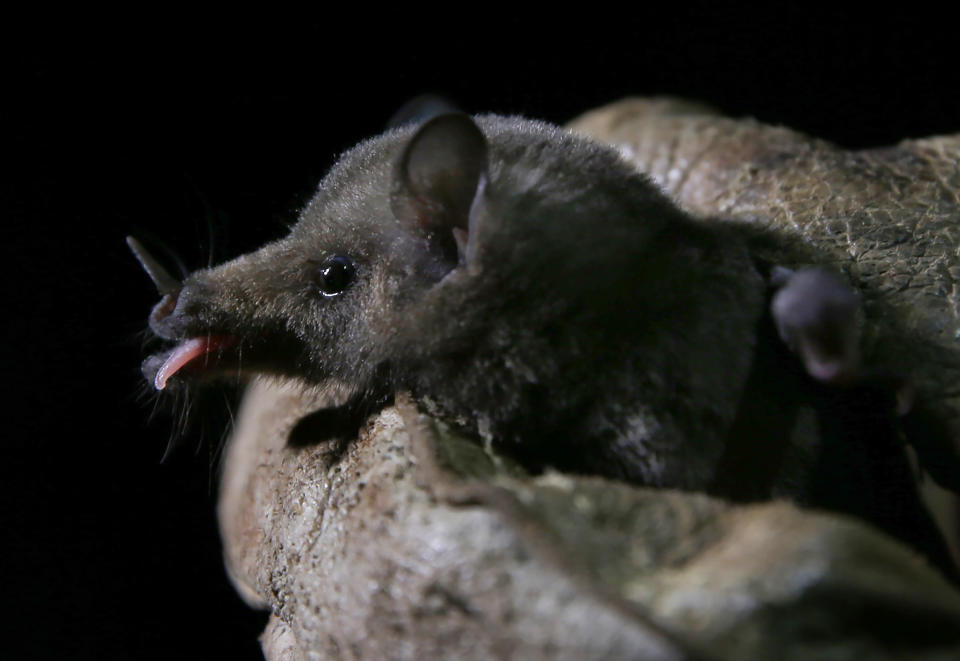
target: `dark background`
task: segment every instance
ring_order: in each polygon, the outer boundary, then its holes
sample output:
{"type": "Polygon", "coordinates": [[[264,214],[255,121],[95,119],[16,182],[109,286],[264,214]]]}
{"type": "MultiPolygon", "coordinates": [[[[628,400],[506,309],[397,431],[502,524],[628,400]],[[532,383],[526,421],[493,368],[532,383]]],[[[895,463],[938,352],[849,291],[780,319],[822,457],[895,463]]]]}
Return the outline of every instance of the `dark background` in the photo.
{"type": "Polygon", "coordinates": [[[0,182],[4,278],[3,398],[5,415],[0,561],[3,592],[4,658],[260,658],[255,639],[265,618],[246,609],[226,582],[214,520],[217,446],[228,417],[226,400],[218,393],[207,398],[171,459],[160,462],[175,422],[164,402],[148,423],[156,397],[142,397],[140,333],[156,294],[122,243],[129,232],[170,247],[190,269],[237,255],[283,233],[337,154],[380,129],[402,102],[424,91],[444,92],[468,111],[511,112],[558,122],[626,95],[673,94],[707,101],[729,114],[782,124],[853,147],[891,143],[905,137],[960,131],[960,78],[953,17],[915,9],[901,16],[834,10],[782,10],[775,14],[690,7],[583,18],[588,6],[564,16],[485,15],[493,12],[471,2],[425,16],[365,9],[362,15],[286,16],[196,14],[54,14],[6,23],[0,94],[3,160],[12,170],[0,182]]]}

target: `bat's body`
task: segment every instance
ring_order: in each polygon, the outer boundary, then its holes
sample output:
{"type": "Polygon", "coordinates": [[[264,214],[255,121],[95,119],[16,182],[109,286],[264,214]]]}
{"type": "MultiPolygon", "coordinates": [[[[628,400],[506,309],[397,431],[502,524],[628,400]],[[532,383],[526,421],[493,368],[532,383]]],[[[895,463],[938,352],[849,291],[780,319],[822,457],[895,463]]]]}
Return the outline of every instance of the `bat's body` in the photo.
{"type": "MultiPolygon", "coordinates": [[[[735,225],[696,221],[679,210],[613,151],[537,121],[451,114],[437,117],[418,129],[403,127],[357,146],[335,166],[289,236],[221,266],[192,274],[178,289],[164,280],[164,299],[151,314],[151,327],[160,337],[180,343],[172,352],[146,360],[144,371],[158,388],[192,373],[241,370],[280,374],[336,387],[352,410],[405,388],[531,467],[595,473],[643,484],[734,493],[730,485],[755,480],[765,487],[749,497],[787,495],[816,506],[815,465],[785,466],[796,448],[824,452],[839,440],[828,401],[836,382],[852,382],[857,369],[853,326],[856,299],[835,284],[821,297],[806,282],[788,281],[771,310],[768,269],[751,255],[748,239],[735,225]],[[811,368],[804,338],[816,337],[814,363],[824,364],[824,346],[839,350],[839,367],[811,368]],[[778,415],[752,410],[748,402],[766,398],[778,415]],[[817,312],[843,299],[825,318],[817,312]],[[816,423],[797,422],[808,410],[816,423]]],[[[891,461],[909,471],[898,446],[891,461]]]]}

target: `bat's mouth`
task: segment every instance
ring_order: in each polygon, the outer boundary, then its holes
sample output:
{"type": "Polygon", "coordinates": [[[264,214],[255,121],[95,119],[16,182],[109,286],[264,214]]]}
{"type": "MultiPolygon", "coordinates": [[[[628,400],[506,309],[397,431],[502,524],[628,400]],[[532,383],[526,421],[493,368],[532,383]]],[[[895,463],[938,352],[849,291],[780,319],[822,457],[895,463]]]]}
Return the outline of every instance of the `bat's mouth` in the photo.
{"type": "Polygon", "coordinates": [[[168,352],[151,356],[142,364],[142,370],[146,378],[151,381],[157,390],[163,390],[170,378],[179,373],[188,372],[193,373],[206,372],[221,365],[225,353],[235,353],[227,350],[239,344],[239,338],[228,335],[207,335],[186,339],[168,352]]]}

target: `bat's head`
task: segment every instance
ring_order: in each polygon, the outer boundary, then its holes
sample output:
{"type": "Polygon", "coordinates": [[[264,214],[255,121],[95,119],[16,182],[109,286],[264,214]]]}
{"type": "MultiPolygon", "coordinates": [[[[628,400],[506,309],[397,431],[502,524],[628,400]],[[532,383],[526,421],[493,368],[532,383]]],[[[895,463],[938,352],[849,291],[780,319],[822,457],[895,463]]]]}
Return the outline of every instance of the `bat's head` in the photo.
{"type": "MultiPolygon", "coordinates": [[[[194,272],[181,285],[161,277],[158,287],[165,296],[151,313],[150,326],[157,336],[176,343],[172,350],[147,359],[143,372],[159,390],[175,379],[227,373],[259,372],[299,377],[316,384],[338,383],[356,390],[378,385],[401,385],[446,359],[448,365],[464,363],[482,344],[485,364],[516,365],[535,337],[574,327],[570,315],[580,315],[583,328],[593,328],[601,317],[615,319],[608,331],[626,333],[627,316],[646,325],[646,311],[675,302],[676,296],[663,294],[678,251],[664,241],[671,236],[687,241],[689,231],[663,232],[664,227],[685,222],[681,214],[613,151],[539,122],[491,117],[477,119],[453,112],[433,118],[418,128],[402,127],[361,144],[344,155],[328,175],[288,236],[218,267],[194,272]],[[646,280],[664,286],[638,287],[646,280]]],[[[444,382],[460,377],[459,367],[445,371],[444,382]]]]}
{"type": "Polygon", "coordinates": [[[164,297],[150,315],[150,327],[156,335],[175,344],[172,349],[146,359],[143,372],[158,390],[182,378],[255,372],[300,377],[317,384],[329,380],[359,387],[368,385],[374,374],[389,372],[397,335],[416,311],[419,299],[460,267],[466,268],[471,217],[479,214],[487,168],[487,141],[477,125],[466,115],[450,114],[436,117],[417,130],[399,129],[364,143],[345,154],[320,185],[319,190],[288,236],[215,268],[195,271],[180,284],[168,276],[134,240],[130,244],[164,297]]]}

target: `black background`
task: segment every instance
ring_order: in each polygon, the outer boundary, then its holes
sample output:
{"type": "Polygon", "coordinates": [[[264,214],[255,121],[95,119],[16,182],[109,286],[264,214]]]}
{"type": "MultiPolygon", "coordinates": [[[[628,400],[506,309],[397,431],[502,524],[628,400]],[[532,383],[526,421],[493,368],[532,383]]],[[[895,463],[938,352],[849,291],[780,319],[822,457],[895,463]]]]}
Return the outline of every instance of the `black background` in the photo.
{"type": "Polygon", "coordinates": [[[854,147],[891,143],[905,137],[960,131],[960,82],[953,17],[915,9],[901,16],[840,10],[782,10],[775,14],[689,6],[584,17],[588,6],[533,18],[470,3],[415,16],[366,8],[349,17],[328,6],[324,17],[181,13],[159,6],[154,14],[51,14],[6,22],[0,114],[7,175],[2,180],[4,342],[3,346],[4,458],[0,545],[3,593],[3,658],[260,658],[255,639],[264,621],[235,597],[224,576],[214,518],[216,447],[227,413],[223,397],[213,396],[171,460],[160,462],[174,423],[166,406],[148,423],[154,398],[142,398],[140,333],[156,294],[122,243],[129,232],[167,244],[191,269],[236,255],[282,234],[338,152],[381,129],[396,107],[422,91],[444,92],[467,110],[515,113],[558,122],[626,95],[670,94],[705,100],[733,116],[750,115],[854,147]]]}

